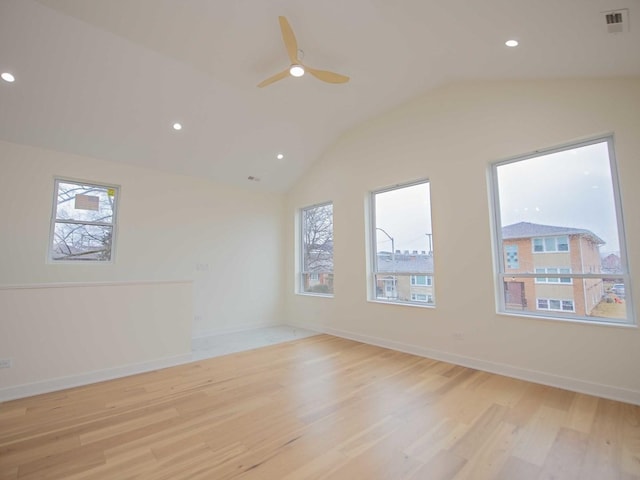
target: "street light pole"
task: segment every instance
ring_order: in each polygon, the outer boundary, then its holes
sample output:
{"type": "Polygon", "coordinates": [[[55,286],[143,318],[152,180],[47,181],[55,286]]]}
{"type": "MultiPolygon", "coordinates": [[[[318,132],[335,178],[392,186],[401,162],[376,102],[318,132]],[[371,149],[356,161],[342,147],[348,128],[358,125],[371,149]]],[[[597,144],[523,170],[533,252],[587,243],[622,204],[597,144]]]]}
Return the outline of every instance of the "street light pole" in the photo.
{"type": "Polygon", "coordinates": [[[395,251],[394,238],[387,233],[384,229],[377,227],[376,226],[376,230],[378,230],[382,232],[389,238],[391,242],[392,252],[392,260],[393,266],[395,269],[395,251]]]}

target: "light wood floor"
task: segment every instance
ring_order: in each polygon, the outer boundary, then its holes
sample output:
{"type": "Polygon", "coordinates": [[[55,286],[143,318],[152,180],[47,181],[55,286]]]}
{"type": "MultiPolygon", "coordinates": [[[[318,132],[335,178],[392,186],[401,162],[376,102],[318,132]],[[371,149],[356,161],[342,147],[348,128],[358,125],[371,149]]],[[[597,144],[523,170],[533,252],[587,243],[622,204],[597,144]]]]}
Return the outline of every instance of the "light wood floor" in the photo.
{"type": "Polygon", "coordinates": [[[191,479],[346,479],[350,480],[405,479],[598,479],[640,479],[640,407],[516,380],[332,337],[321,335],[289,343],[226,356],[136,376],[0,404],[0,479],[191,479]]]}

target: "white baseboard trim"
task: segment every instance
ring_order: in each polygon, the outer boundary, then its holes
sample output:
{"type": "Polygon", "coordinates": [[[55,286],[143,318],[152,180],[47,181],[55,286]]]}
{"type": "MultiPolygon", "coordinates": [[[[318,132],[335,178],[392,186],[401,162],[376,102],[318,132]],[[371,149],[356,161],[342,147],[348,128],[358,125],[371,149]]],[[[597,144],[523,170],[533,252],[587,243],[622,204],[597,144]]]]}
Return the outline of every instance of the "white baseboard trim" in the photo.
{"type": "Polygon", "coordinates": [[[187,353],[136,364],[132,364],[74,375],[49,379],[32,383],[0,388],[0,402],[2,402],[65,389],[123,377],[136,374],[184,364],[192,361],[192,353],[187,353]]]}
{"type": "Polygon", "coordinates": [[[632,404],[640,406],[640,391],[633,390],[566,377],[539,371],[516,367],[505,364],[460,355],[376,337],[329,327],[300,323],[295,324],[299,327],[339,337],[415,355],[514,378],[554,387],[632,404]]]}
{"type": "Polygon", "coordinates": [[[287,326],[286,324],[282,323],[263,322],[265,323],[249,324],[235,327],[231,327],[219,329],[213,329],[201,331],[192,334],[192,340],[209,337],[230,334],[236,333],[263,328],[282,326],[287,326]]]}

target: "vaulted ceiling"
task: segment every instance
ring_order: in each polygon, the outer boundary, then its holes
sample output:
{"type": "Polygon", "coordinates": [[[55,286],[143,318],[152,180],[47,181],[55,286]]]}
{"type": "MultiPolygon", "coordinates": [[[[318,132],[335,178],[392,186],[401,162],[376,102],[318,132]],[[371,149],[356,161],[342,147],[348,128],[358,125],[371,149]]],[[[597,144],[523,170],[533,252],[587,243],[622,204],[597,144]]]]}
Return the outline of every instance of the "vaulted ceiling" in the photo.
{"type": "Polygon", "coordinates": [[[0,139],[207,178],[224,183],[283,192],[346,130],[373,116],[447,82],[482,79],[533,79],[640,75],[640,2],[636,0],[396,0],[301,1],[297,0],[0,0],[0,71],[14,74],[15,83],[0,82],[0,139]],[[289,66],[278,23],[279,14],[288,17],[308,65],[349,75],[351,82],[337,85],[323,83],[312,77],[288,78],[264,88],[256,88],[257,83],[289,66]],[[622,10],[628,31],[617,34],[608,33],[603,11],[622,10]],[[515,49],[504,46],[508,38],[521,42],[515,49]],[[171,129],[174,121],[184,124],[181,132],[171,129]],[[249,176],[260,178],[260,182],[246,180],[249,176]]]}

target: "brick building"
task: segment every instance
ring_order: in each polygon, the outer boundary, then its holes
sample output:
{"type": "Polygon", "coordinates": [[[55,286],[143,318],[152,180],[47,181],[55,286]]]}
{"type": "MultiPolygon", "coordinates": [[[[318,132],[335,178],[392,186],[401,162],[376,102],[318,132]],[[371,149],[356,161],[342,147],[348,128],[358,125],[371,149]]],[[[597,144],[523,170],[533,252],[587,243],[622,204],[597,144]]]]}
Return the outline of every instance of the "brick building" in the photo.
{"type": "Polygon", "coordinates": [[[512,279],[504,281],[505,297],[505,305],[508,310],[524,310],[536,312],[555,311],[583,316],[587,316],[602,299],[605,293],[602,279],[576,279],[562,274],[589,273],[601,273],[601,261],[599,249],[605,242],[589,230],[536,224],[525,222],[521,222],[503,227],[502,234],[505,269],[505,273],[514,275],[512,279]],[[517,277],[522,273],[532,274],[539,273],[559,275],[556,277],[517,277]]]}

